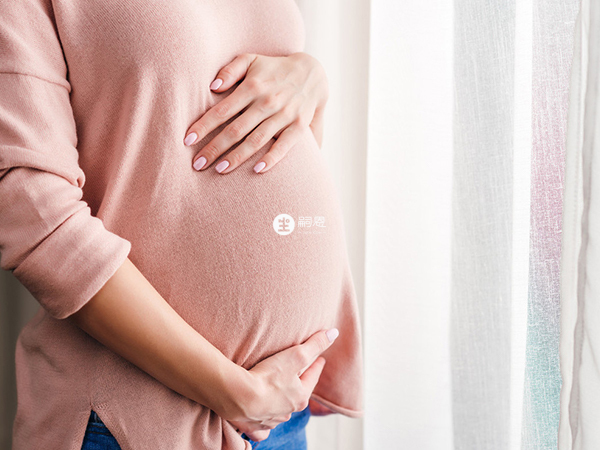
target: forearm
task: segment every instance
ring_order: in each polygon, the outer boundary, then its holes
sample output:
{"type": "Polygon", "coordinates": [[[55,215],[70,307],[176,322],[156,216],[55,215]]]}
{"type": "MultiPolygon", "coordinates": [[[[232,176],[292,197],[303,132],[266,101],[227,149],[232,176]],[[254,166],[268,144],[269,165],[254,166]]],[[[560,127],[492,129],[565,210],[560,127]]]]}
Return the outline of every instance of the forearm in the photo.
{"type": "Polygon", "coordinates": [[[162,297],[128,257],[125,262],[92,299],[68,318],[108,348],[134,364],[173,390],[220,413],[238,414],[236,400],[249,394],[244,369],[227,358],[183,319],[162,297]]]}

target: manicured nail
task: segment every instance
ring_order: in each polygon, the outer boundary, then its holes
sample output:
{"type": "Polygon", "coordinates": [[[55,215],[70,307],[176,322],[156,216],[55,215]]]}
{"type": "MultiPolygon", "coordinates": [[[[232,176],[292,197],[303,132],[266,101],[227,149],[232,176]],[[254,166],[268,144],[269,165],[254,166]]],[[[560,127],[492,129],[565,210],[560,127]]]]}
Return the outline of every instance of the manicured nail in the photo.
{"type": "Polygon", "coordinates": [[[200,170],[206,164],[207,160],[204,156],[202,156],[195,161],[194,160],[193,166],[195,170],[200,170]]]}
{"type": "Polygon", "coordinates": [[[229,162],[225,160],[223,161],[222,161],[215,167],[216,171],[220,173],[224,170],[229,166],[229,162]]]}
{"type": "Polygon", "coordinates": [[[188,146],[193,144],[197,138],[199,136],[194,132],[193,132],[186,136],[186,137],[184,141],[185,145],[187,145],[188,146]]]}
{"type": "Polygon", "coordinates": [[[261,162],[256,165],[255,164],[254,170],[257,174],[258,173],[266,166],[266,163],[261,161],[261,162]]]}
{"type": "Polygon", "coordinates": [[[224,81],[219,78],[217,78],[211,83],[210,88],[212,90],[218,89],[222,84],[223,82],[224,81]]]}
{"type": "Polygon", "coordinates": [[[336,328],[332,328],[326,332],[326,334],[330,342],[332,342],[337,338],[339,334],[339,330],[336,328]]]}

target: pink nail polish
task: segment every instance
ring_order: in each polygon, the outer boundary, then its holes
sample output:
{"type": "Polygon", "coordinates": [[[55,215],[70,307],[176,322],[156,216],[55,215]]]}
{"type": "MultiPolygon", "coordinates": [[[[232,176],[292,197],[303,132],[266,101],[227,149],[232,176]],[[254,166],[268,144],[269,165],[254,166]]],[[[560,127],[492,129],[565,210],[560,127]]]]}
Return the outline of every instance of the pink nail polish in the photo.
{"type": "Polygon", "coordinates": [[[254,170],[257,174],[258,173],[266,166],[266,163],[262,161],[261,162],[255,165],[254,170]]]}
{"type": "Polygon", "coordinates": [[[195,170],[200,170],[206,164],[207,160],[204,156],[202,156],[195,161],[194,160],[193,166],[195,170]]]}
{"type": "Polygon", "coordinates": [[[326,332],[326,334],[330,342],[332,342],[337,338],[339,334],[339,330],[336,328],[332,328],[326,332]]]}
{"type": "Polygon", "coordinates": [[[193,144],[197,138],[198,137],[197,133],[193,132],[186,136],[186,137],[184,141],[185,145],[187,145],[188,146],[193,144]]]}
{"type": "Polygon", "coordinates": [[[225,160],[223,161],[222,161],[215,167],[216,171],[220,173],[224,170],[229,166],[229,162],[225,160]]]}
{"type": "Polygon", "coordinates": [[[219,78],[217,78],[211,83],[210,88],[212,90],[218,89],[222,84],[223,82],[224,81],[219,78]]]}

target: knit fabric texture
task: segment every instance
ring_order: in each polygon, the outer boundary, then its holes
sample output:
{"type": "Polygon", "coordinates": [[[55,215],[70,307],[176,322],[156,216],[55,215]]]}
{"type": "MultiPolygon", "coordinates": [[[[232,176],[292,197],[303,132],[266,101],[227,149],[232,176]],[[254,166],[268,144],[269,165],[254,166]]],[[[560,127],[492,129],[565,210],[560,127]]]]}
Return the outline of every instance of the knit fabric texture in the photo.
{"type": "Polygon", "coordinates": [[[66,319],[89,301],[128,257],[183,319],[234,362],[248,370],[265,358],[305,340],[319,330],[337,327],[341,335],[322,355],[328,360],[311,398],[348,417],[362,417],[362,381],[361,332],[355,291],[349,264],[339,196],[315,138],[309,128],[278,164],[261,175],[252,168],[274,143],[274,138],[233,172],[219,175],[213,167],[199,173],[192,168],[192,157],[233,119],[226,122],[190,148],[184,145],[185,132],[202,114],[236,89],[218,94],[208,88],[220,69],[243,52],[282,57],[305,49],[305,32],[301,14],[293,0],[126,0],[0,0],[0,260],[2,269],[11,270],[42,306],[20,333],[16,349],[18,408],[13,428],[13,450],[48,449],[80,449],[91,408],[97,412],[124,450],[251,449],[233,426],[210,409],[174,391],[106,347],[66,319]]]}

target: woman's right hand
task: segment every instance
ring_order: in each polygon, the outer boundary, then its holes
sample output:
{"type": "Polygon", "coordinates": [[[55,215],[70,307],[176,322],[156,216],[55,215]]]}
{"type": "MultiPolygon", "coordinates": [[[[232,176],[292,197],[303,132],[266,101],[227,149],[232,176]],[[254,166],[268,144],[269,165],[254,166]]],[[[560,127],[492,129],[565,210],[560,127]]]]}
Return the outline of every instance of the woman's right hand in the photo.
{"type": "Polygon", "coordinates": [[[252,441],[260,441],[267,438],[272,428],[290,419],[293,412],[302,411],[308,406],[309,399],[318,381],[326,360],[320,355],[331,345],[339,333],[335,328],[328,331],[320,331],[314,334],[302,344],[292,346],[261,361],[247,372],[252,394],[250,397],[240,402],[237,417],[226,418],[241,433],[245,433],[252,441]]]}

